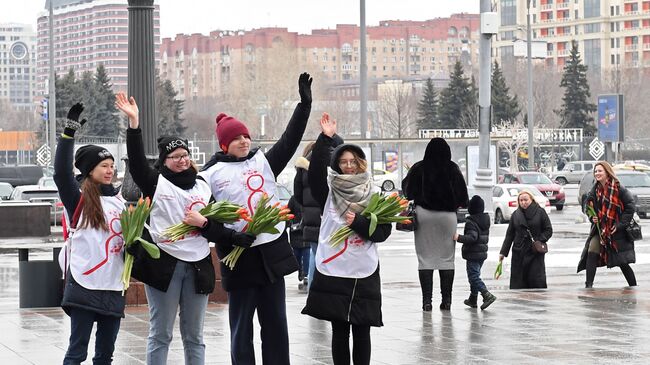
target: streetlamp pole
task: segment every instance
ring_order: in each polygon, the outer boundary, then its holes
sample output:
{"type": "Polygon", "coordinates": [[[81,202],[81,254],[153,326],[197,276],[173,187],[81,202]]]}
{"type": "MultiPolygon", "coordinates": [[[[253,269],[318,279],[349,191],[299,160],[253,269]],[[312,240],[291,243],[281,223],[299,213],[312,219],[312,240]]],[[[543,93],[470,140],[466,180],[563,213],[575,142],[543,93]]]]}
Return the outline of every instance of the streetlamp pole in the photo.
{"type": "Polygon", "coordinates": [[[48,106],[47,104],[48,112],[48,118],[49,122],[48,129],[45,133],[48,138],[46,138],[50,152],[50,157],[48,165],[52,166],[56,145],[56,99],[54,53],[54,23],[53,0],[49,0],[49,14],[48,18],[49,32],[49,89],[48,106]]]}
{"type": "Polygon", "coordinates": [[[366,27],[365,0],[360,0],[360,68],[359,66],[360,78],[360,127],[361,139],[367,138],[367,102],[368,96],[367,73],[367,63],[366,40],[366,27]]]}
{"type": "Polygon", "coordinates": [[[534,126],[533,103],[532,58],[532,36],[531,21],[530,6],[531,0],[527,0],[527,111],[528,133],[528,170],[533,172],[534,166],[534,126]]]}
{"type": "Polygon", "coordinates": [[[492,12],[492,7],[491,0],[480,0],[481,23],[479,49],[479,155],[478,159],[479,165],[476,171],[476,178],[474,183],[475,193],[481,197],[485,203],[485,212],[492,212],[492,190],[493,182],[492,171],[490,167],[490,141],[491,95],[491,37],[498,32],[498,18],[496,13],[492,12]]]}

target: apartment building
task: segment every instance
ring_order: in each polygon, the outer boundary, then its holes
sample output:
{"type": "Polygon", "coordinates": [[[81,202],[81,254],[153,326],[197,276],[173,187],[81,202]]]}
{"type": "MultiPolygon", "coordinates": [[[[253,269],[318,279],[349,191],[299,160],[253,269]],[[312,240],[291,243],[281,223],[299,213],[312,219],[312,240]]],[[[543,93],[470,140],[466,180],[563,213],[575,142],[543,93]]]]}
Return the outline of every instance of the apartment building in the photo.
{"type": "MultiPolygon", "coordinates": [[[[207,36],[199,34],[186,35],[180,34],[173,39],[164,38],[161,45],[161,77],[171,80],[181,97],[189,99],[205,96],[216,96],[228,91],[227,85],[246,79],[255,79],[263,68],[272,68],[274,64],[289,63],[298,65],[299,69],[316,73],[331,84],[358,84],[360,55],[359,26],[349,24],[339,24],[333,29],[316,29],[307,35],[290,32],[285,28],[265,28],[248,31],[214,31],[207,36]]],[[[461,61],[468,72],[478,64],[479,14],[463,14],[424,21],[407,21],[393,20],[381,21],[379,25],[367,27],[367,62],[369,79],[378,80],[432,77],[438,79],[447,78],[456,61],[461,61]]]]}
{"type": "Polygon", "coordinates": [[[35,106],[34,101],[36,90],[36,34],[31,26],[26,24],[8,23],[0,24],[0,99],[8,101],[15,109],[22,110],[33,110],[35,106]]]}
{"type": "MultiPolygon", "coordinates": [[[[614,68],[641,67],[650,69],[650,0],[530,0],[531,26],[534,40],[546,42],[547,55],[544,61],[548,66],[563,67],[569,54],[572,41],[576,40],[584,62],[591,70],[602,73],[614,68]]],[[[497,4],[502,23],[497,39],[493,44],[498,58],[505,63],[514,60],[513,40],[526,38],[527,0],[499,0],[497,4]]]]}
{"type": "MultiPolygon", "coordinates": [[[[53,1],[54,15],[54,61],[56,75],[65,75],[71,68],[79,78],[84,71],[94,72],[99,64],[104,64],[115,90],[126,90],[128,75],[128,18],[127,1],[109,0],[47,0],[45,10],[49,8],[49,2],[53,1]]],[[[37,90],[46,93],[46,83],[49,73],[49,13],[44,11],[38,18],[37,27],[37,90]]],[[[155,4],[154,15],[154,37],[155,61],[159,60],[160,37],[159,32],[159,6],[155,4]]]]}

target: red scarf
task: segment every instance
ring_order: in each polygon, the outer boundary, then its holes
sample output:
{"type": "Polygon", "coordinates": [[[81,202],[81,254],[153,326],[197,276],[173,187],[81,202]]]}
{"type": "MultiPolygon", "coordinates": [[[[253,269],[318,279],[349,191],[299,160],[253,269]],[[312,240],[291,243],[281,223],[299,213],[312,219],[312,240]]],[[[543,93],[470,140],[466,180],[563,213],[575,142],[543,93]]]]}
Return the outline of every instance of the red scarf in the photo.
{"type": "Polygon", "coordinates": [[[613,230],[619,221],[619,217],[624,208],[619,196],[620,183],[609,178],[604,185],[597,184],[596,193],[596,197],[599,204],[600,208],[597,212],[601,230],[600,234],[601,248],[600,253],[601,261],[607,262],[607,258],[608,247],[618,252],[617,244],[612,238],[613,230]]]}

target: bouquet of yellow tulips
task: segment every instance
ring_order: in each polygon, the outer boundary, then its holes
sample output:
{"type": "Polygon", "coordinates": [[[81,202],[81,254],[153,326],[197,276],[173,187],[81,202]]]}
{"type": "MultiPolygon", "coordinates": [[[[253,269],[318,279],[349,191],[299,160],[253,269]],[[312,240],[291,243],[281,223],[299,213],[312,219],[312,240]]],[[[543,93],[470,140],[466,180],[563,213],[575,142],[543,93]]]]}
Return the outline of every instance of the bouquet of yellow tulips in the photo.
{"type": "Polygon", "coordinates": [[[153,205],[149,197],[145,199],[140,198],[135,206],[131,205],[120,214],[120,221],[123,235],[125,254],[125,259],[124,268],[122,276],[122,280],[124,287],[122,294],[128,289],[130,280],[134,257],[125,250],[137,240],[152,258],[157,259],[160,257],[159,247],[141,238],[145,223],[152,209],[153,205]]]}
{"type": "MultiPolygon", "coordinates": [[[[287,206],[280,206],[279,202],[272,205],[268,204],[271,199],[265,192],[257,204],[253,215],[245,229],[245,231],[256,236],[262,233],[266,233],[275,234],[280,233],[275,227],[279,222],[290,220],[294,218],[287,206]]],[[[232,270],[235,266],[238,259],[245,249],[237,245],[228,255],[220,260],[232,270]]]]}
{"type": "MultiPolygon", "coordinates": [[[[408,200],[400,197],[396,192],[388,196],[384,196],[379,193],[374,193],[371,197],[369,204],[360,214],[370,219],[369,236],[373,234],[378,224],[397,223],[402,223],[409,224],[412,217],[397,215],[408,207],[408,200]]],[[[335,247],[346,240],[353,232],[353,231],[348,225],[337,230],[329,239],[332,247],[335,247]]]]}
{"type": "MultiPolygon", "coordinates": [[[[217,202],[212,202],[205,207],[199,210],[200,214],[209,219],[213,219],[221,223],[227,224],[231,224],[241,219],[250,221],[250,218],[246,209],[239,205],[224,201],[217,202]]],[[[198,227],[192,226],[181,222],[167,228],[162,234],[172,242],[174,242],[182,238],[189,233],[198,229],[198,227]]]]}

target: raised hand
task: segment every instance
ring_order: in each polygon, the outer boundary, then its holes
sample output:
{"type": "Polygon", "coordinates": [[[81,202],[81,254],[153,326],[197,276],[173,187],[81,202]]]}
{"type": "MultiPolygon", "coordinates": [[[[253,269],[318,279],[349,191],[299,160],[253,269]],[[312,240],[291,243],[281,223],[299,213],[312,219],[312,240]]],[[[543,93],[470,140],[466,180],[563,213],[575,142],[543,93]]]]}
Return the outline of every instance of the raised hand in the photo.
{"type": "Polygon", "coordinates": [[[335,133],[336,135],[337,127],[336,120],[330,120],[329,115],[328,113],[324,112],[321,118],[320,123],[322,133],[329,137],[332,137],[335,133]]]}
{"type": "Polygon", "coordinates": [[[67,115],[67,119],[64,125],[64,130],[63,134],[70,137],[74,137],[74,135],[78,129],[79,129],[87,122],[86,119],[79,120],[80,115],[84,109],[83,104],[77,103],[71,107],[67,115]]]}
{"type": "Polygon", "coordinates": [[[301,103],[311,104],[312,100],[311,89],[311,85],[313,80],[307,72],[300,74],[298,82],[299,86],[299,92],[301,99],[301,103]]]}
{"type": "Polygon", "coordinates": [[[129,128],[135,129],[139,127],[139,109],[134,98],[132,96],[127,100],[126,94],[124,92],[120,92],[116,94],[115,106],[124,113],[126,114],[129,119],[129,128]]]}

